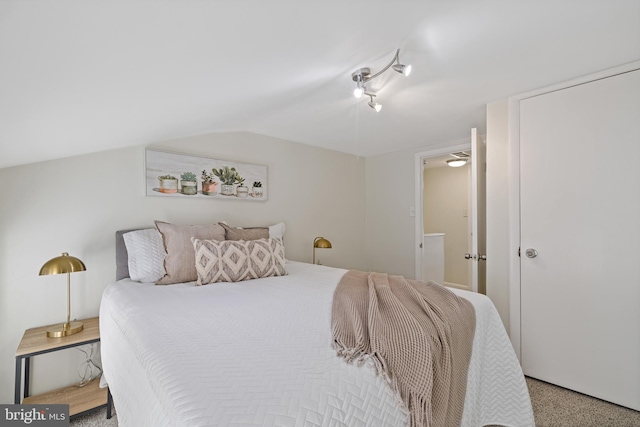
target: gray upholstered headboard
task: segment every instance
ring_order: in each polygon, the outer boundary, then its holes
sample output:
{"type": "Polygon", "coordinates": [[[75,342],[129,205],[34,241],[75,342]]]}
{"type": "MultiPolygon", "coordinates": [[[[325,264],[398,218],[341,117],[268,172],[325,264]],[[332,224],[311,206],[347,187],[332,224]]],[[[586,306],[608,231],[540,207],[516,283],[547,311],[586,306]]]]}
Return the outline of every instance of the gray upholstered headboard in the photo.
{"type": "Polygon", "coordinates": [[[116,247],[115,245],[116,253],[116,280],[119,280],[130,277],[128,267],[128,255],[123,235],[128,232],[142,229],[144,228],[134,228],[136,229],[120,230],[116,231],[116,247]]]}

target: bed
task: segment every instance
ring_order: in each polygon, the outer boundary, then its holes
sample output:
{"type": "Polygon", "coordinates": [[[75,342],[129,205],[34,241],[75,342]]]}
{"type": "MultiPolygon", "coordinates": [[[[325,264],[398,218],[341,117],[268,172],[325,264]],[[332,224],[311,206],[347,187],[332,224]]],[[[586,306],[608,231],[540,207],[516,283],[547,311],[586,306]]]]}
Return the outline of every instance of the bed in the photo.
{"type": "MultiPolygon", "coordinates": [[[[123,231],[117,233],[117,281],[105,289],[100,308],[101,351],[104,372],[102,384],[110,387],[120,427],[171,426],[408,426],[408,414],[398,397],[369,363],[362,366],[345,363],[331,346],[331,308],[334,289],[347,270],[286,260],[287,275],[197,287],[194,281],[163,286],[128,278],[126,248],[122,241],[123,231]]],[[[480,426],[494,424],[519,427],[534,426],[533,414],[524,376],[496,310],[490,300],[482,295],[453,289],[455,293],[472,303],[476,316],[476,327],[468,372],[462,426],[480,426]]]]}

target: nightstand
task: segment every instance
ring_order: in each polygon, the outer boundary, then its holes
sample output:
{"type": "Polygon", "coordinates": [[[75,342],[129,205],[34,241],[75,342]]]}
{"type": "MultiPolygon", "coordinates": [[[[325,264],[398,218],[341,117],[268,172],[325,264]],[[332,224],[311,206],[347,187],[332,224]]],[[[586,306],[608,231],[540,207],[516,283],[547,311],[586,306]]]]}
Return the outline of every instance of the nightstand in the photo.
{"type": "Polygon", "coordinates": [[[96,408],[107,407],[107,418],[111,418],[112,400],[108,388],[99,388],[100,378],[94,379],[83,387],[69,386],[46,393],[29,397],[30,367],[31,357],[43,354],[94,343],[100,342],[99,317],[82,320],[84,328],[81,332],[60,338],[48,338],[46,332],[50,325],[26,330],[16,352],[15,391],[14,403],[35,404],[69,404],[69,415],[74,416],[96,408]],[[23,360],[24,362],[24,378],[23,375],[23,360]]]}

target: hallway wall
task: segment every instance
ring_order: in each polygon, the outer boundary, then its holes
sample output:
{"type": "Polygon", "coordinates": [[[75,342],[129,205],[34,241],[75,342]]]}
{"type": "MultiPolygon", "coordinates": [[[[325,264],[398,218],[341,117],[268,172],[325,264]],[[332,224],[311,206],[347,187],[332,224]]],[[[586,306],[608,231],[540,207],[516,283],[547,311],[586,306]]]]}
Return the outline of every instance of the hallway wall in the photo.
{"type": "Polygon", "coordinates": [[[469,231],[468,222],[469,200],[469,180],[470,166],[466,165],[458,168],[447,167],[431,168],[425,168],[423,173],[424,189],[424,205],[423,209],[424,233],[445,233],[445,282],[468,286],[468,261],[463,257],[468,250],[469,231]]]}

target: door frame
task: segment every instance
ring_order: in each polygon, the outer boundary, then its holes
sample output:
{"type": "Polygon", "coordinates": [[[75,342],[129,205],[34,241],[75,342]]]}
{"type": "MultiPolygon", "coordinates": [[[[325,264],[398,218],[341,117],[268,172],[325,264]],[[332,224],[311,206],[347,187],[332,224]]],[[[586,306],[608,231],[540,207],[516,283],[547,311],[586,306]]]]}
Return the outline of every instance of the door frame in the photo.
{"type": "Polygon", "coordinates": [[[521,271],[519,250],[520,246],[520,129],[520,102],[525,99],[568,88],[632,71],[640,68],[640,60],[584,76],[510,97],[508,101],[508,124],[509,128],[508,135],[509,142],[508,169],[508,208],[509,262],[510,269],[509,274],[509,333],[512,344],[518,359],[521,360],[521,271]]]}
{"type": "Polygon", "coordinates": [[[423,196],[424,191],[423,172],[423,158],[439,156],[455,152],[469,150],[471,149],[471,142],[469,137],[462,140],[467,142],[454,145],[443,146],[420,152],[414,154],[414,184],[415,228],[415,279],[420,280],[422,273],[422,249],[420,246],[423,241],[424,229],[423,231],[424,221],[423,217],[424,215],[423,209],[424,205],[423,196]]]}

